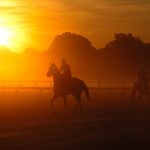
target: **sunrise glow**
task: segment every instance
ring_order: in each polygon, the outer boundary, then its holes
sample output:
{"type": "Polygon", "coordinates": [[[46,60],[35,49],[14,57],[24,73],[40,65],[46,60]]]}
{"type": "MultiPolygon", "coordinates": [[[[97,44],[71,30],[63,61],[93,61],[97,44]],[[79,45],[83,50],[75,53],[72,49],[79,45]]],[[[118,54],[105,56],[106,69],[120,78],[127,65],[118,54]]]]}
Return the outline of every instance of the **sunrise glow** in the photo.
{"type": "Polygon", "coordinates": [[[6,29],[2,28],[0,28],[0,45],[7,46],[9,46],[10,42],[9,40],[12,35],[11,36],[11,32],[6,29]]]}
{"type": "Polygon", "coordinates": [[[5,47],[11,50],[12,51],[17,52],[21,51],[18,49],[20,48],[24,45],[22,45],[25,40],[25,33],[24,33],[15,27],[11,27],[11,26],[9,27],[0,27],[0,45],[5,47]]]}
{"type": "Polygon", "coordinates": [[[149,22],[149,6],[150,6],[148,1],[144,1],[142,4],[136,1],[132,2],[128,0],[125,2],[121,2],[112,0],[102,1],[97,0],[93,1],[89,0],[86,1],[82,0],[79,2],[74,0],[70,1],[46,0],[31,1],[27,0],[22,1],[18,0],[1,0],[0,3],[0,29],[1,35],[0,40],[0,44],[6,46],[13,51],[17,52],[24,51],[25,48],[31,47],[39,51],[46,50],[57,35],[64,32],[71,32],[78,33],[86,37],[92,41],[93,45],[99,48],[103,47],[107,42],[113,38],[114,33],[121,33],[119,32],[129,33],[131,32],[136,35],[140,35],[145,41],[149,41],[150,37],[150,30],[148,30],[149,26],[146,22],[149,22]]]}
{"type": "Polygon", "coordinates": [[[26,37],[26,33],[21,24],[20,23],[20,18],[16,16],[12,17],[9,15],[5,13],[4,14],[0,16],[0,45],[5,47],[11,51],[20,53],[19,52],[23,51],[24,46],[27,41],[26,37]]]}

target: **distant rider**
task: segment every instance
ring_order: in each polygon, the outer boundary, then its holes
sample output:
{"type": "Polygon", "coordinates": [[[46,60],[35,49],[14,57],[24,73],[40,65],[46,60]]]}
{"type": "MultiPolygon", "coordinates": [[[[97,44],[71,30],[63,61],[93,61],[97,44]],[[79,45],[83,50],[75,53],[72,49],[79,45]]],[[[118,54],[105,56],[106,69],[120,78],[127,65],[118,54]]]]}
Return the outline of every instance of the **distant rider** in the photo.
{"type": "Polygon", "coordinates": [[[140,70],[138,74],[138,82],[140,83],[140,87],[142,91],[147,91],[149,94],[149,79],[148,72],[146,68],[144,68],[140,70]]]}
{"type": "Polygon", "coordinates": [[[141,81],[148,83],[149,83],[149,78],[147,70],[144,68],[140,70],[138,74],[138,80],[141,81]]]}

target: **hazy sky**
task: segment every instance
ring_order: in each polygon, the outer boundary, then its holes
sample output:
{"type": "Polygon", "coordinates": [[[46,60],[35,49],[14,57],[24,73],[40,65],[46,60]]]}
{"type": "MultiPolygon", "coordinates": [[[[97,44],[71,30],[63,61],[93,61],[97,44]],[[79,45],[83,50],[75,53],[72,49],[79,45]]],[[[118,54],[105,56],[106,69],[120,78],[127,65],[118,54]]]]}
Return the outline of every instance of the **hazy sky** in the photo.
{"type": "Polygon", "coordinates": [[[26,47],[33,47],[39,50],[46,50],[49,46],[55,36],[62,33],[67,31],[81,34],[85,36],[98,48],[103,47],[108,41],[112,40],[114,33],[118,33],[122,32],[129,33],[131,32],[140,37],[145,41],[150,41],[150,0],[86,0],[25,0],[0,0],[0,28],[6,26],[12,29],[14,33],[11,39],[12,44],[12,48],[18,48],[23,49],[26,47]]]}

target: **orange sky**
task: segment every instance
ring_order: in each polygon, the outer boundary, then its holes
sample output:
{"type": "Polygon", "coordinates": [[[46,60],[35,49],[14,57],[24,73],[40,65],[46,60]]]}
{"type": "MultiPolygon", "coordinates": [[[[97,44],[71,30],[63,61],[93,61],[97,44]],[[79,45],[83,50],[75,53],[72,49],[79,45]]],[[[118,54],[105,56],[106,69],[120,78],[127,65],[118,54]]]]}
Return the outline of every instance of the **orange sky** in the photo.
{"type": "Polygon", "coordinates": [[[123,32],[127,33],[131,32],[136,35],[141,37],[145,41],[150,41],[150,28],[149,30],[150,22],[150,0],[104,0],[106,1],[100,0],[31,0],[0,0],[0,43],[12,49],[12,51],[16,51],[19,52],[23,50],[27,47],[32,47],[38,50],[47,50],[53,38],[57,35],[67,31],[81,34],[85,36],[91,40],[94,46],[98,48],[103,47],[108,41],[112,40],[114,33],[118,33],[123,32]]]}

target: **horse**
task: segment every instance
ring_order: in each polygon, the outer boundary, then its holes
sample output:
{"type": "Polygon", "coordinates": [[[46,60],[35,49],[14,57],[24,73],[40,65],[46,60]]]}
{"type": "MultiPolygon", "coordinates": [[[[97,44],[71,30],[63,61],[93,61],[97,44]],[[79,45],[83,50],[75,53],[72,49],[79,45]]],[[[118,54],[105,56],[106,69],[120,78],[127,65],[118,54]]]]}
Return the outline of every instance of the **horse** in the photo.
{"type": "Polygon", "coordinates": [[[139,102],[143,102],[145,99],[145,97],[148,101],[149,99],[149,82],[146,80],[136,80],[133,85],[132,92],[132,100],[135,100],[137,98],[139,102]]]}
{"type": "Polygon", "coordinates": [[[79,107],[80,112],[82,110],[81,95],[82,91],[84,91],[86,96],[88,100],[90,100],[89,91],[87,85],[81,80],[77,78],[72,77],[69,79],[65,79],[64,77],[60,72],[56,65],[54,63],[52,64],[51,64],[47,73],[47,77],[52,77],[53,79],[53,89],[54,93],[53,97],[51,101],[51,107],[53,111],[54,112],[55,112],[54,105],[55,100],[56,100],[60,97],[64,99],[64,104],[66,112],[67,110],[67,95],[73,95],[73,96],[77,102],[75,109],[75,111],[77,111],[79,107]]]}

